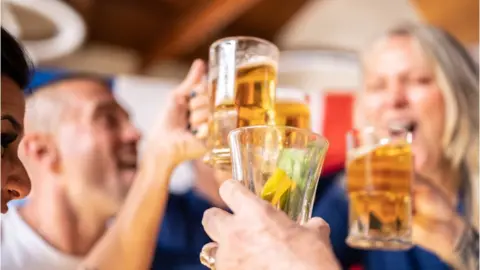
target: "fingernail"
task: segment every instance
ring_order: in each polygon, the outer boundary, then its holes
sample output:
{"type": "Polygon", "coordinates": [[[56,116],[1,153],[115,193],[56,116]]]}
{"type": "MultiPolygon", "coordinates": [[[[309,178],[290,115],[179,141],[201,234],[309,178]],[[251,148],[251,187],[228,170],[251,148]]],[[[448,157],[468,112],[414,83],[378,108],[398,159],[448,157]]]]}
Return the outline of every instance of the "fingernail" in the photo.
{"type": "Polygon", "coordinates": [[[198,131],[197,129],[193,129],[192,131],[191,129],[191,133],[194,135],[196,135],[198,131]]]}
{"type": "Polygon", "coordinates": [[[190,94],[190,98],[194,98],[197,94],[193,89],[190,94]]]}

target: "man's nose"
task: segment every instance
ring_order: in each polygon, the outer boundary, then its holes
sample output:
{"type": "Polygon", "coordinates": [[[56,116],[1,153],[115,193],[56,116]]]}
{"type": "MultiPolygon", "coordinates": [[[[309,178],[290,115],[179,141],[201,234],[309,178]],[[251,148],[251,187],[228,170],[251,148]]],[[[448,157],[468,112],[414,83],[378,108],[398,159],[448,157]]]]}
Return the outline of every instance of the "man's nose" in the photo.
{"type": "Polygon", "coordinates": [[[132,124],[130,123],[126,125],[124,129],[124,140],[130,142],[138,142],[141,138],[141,133],[138,128],[137,128],[132,124]]]}

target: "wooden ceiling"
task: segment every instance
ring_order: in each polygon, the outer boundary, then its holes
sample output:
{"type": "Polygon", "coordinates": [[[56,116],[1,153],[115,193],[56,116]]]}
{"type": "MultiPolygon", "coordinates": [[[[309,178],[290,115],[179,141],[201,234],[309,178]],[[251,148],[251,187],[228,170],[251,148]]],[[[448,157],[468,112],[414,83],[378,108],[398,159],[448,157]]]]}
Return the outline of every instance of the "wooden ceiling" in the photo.
{"type": "MultiPolygon", "coordinates": [[[[205,59],[208,57],[208,48],[215,40],[228,36],[242,35],[255,36],[273,41],[279,31],[307,2],[320,0],[63,0],[79,11],[86,21],[88,28],[88,41],[107,43],[137,51],[142,57],[142,66],[144,70],[158,61],[172,59],[189,62],[198,57],[205,59]]],[[[443,27],[458,37],[467,44],[478,42],[478,0],[409,0],[418,10],[418,14],[430,23],[443,27]]]]}
{"type": "Polygon", "coordinates": [[[64,0],[81,13],[87,23],[89,35],[88,40],[102,42],[136,50],[142,56],[144,68],[162,59],[177,59],[190,61],[198,57],[207,58],[209,45],[219,38],[236,35],[244,35],[260,37],[272,41],[279,30],[308,0],[64,0]]]}

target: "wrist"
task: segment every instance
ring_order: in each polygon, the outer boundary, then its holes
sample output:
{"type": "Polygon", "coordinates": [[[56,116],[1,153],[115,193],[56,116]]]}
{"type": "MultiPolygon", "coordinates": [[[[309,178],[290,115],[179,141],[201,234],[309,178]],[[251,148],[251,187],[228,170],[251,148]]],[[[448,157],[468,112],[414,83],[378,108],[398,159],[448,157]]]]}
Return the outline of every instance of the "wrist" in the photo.
{"type": "Polygon", "coordinates": [[[165,167],[174,167],[179,164],[175,159],[175,150],[173,145],[164,145],[160,146],[158,141],[154,143],[146,143],[144,153],[142,157],[142,165],[152,167],[160,166],[165,167]]]}
{"type": "Polygon", "coordinates": [[[143,156],[140,162],[139,173],[145,175],[149,175],[153,174],[164,173],[171,174],[174,169],[177,165],[177,162],[173,159],[173,155],[171,155],[172,151],[166,148],[156,149],[155,150],[151,149],[147,150],[143,156]]]}

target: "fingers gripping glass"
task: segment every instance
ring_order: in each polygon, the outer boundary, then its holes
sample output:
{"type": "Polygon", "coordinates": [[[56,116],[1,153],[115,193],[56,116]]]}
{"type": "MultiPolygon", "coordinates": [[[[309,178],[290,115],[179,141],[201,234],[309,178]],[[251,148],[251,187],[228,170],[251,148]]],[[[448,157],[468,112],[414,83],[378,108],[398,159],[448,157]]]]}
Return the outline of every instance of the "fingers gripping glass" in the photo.
{"type": "MultiPolygon", "coordinates": [[[[327,140],[321,136],[305,129],[283,126],[253,126],[235,129],[228,136],[232,159],[233,178],[242,183],[259,197],[269,202],[274,207],[284,212],[293,220],[300,224],[307,222],[311,217],[314,198],[323,163],[328,146],[327,140]]],[[[213,269],[215,262],[215,253],[217,246],[213,243],[202,249],[201,260],[203,264],[213,269]]]]}

